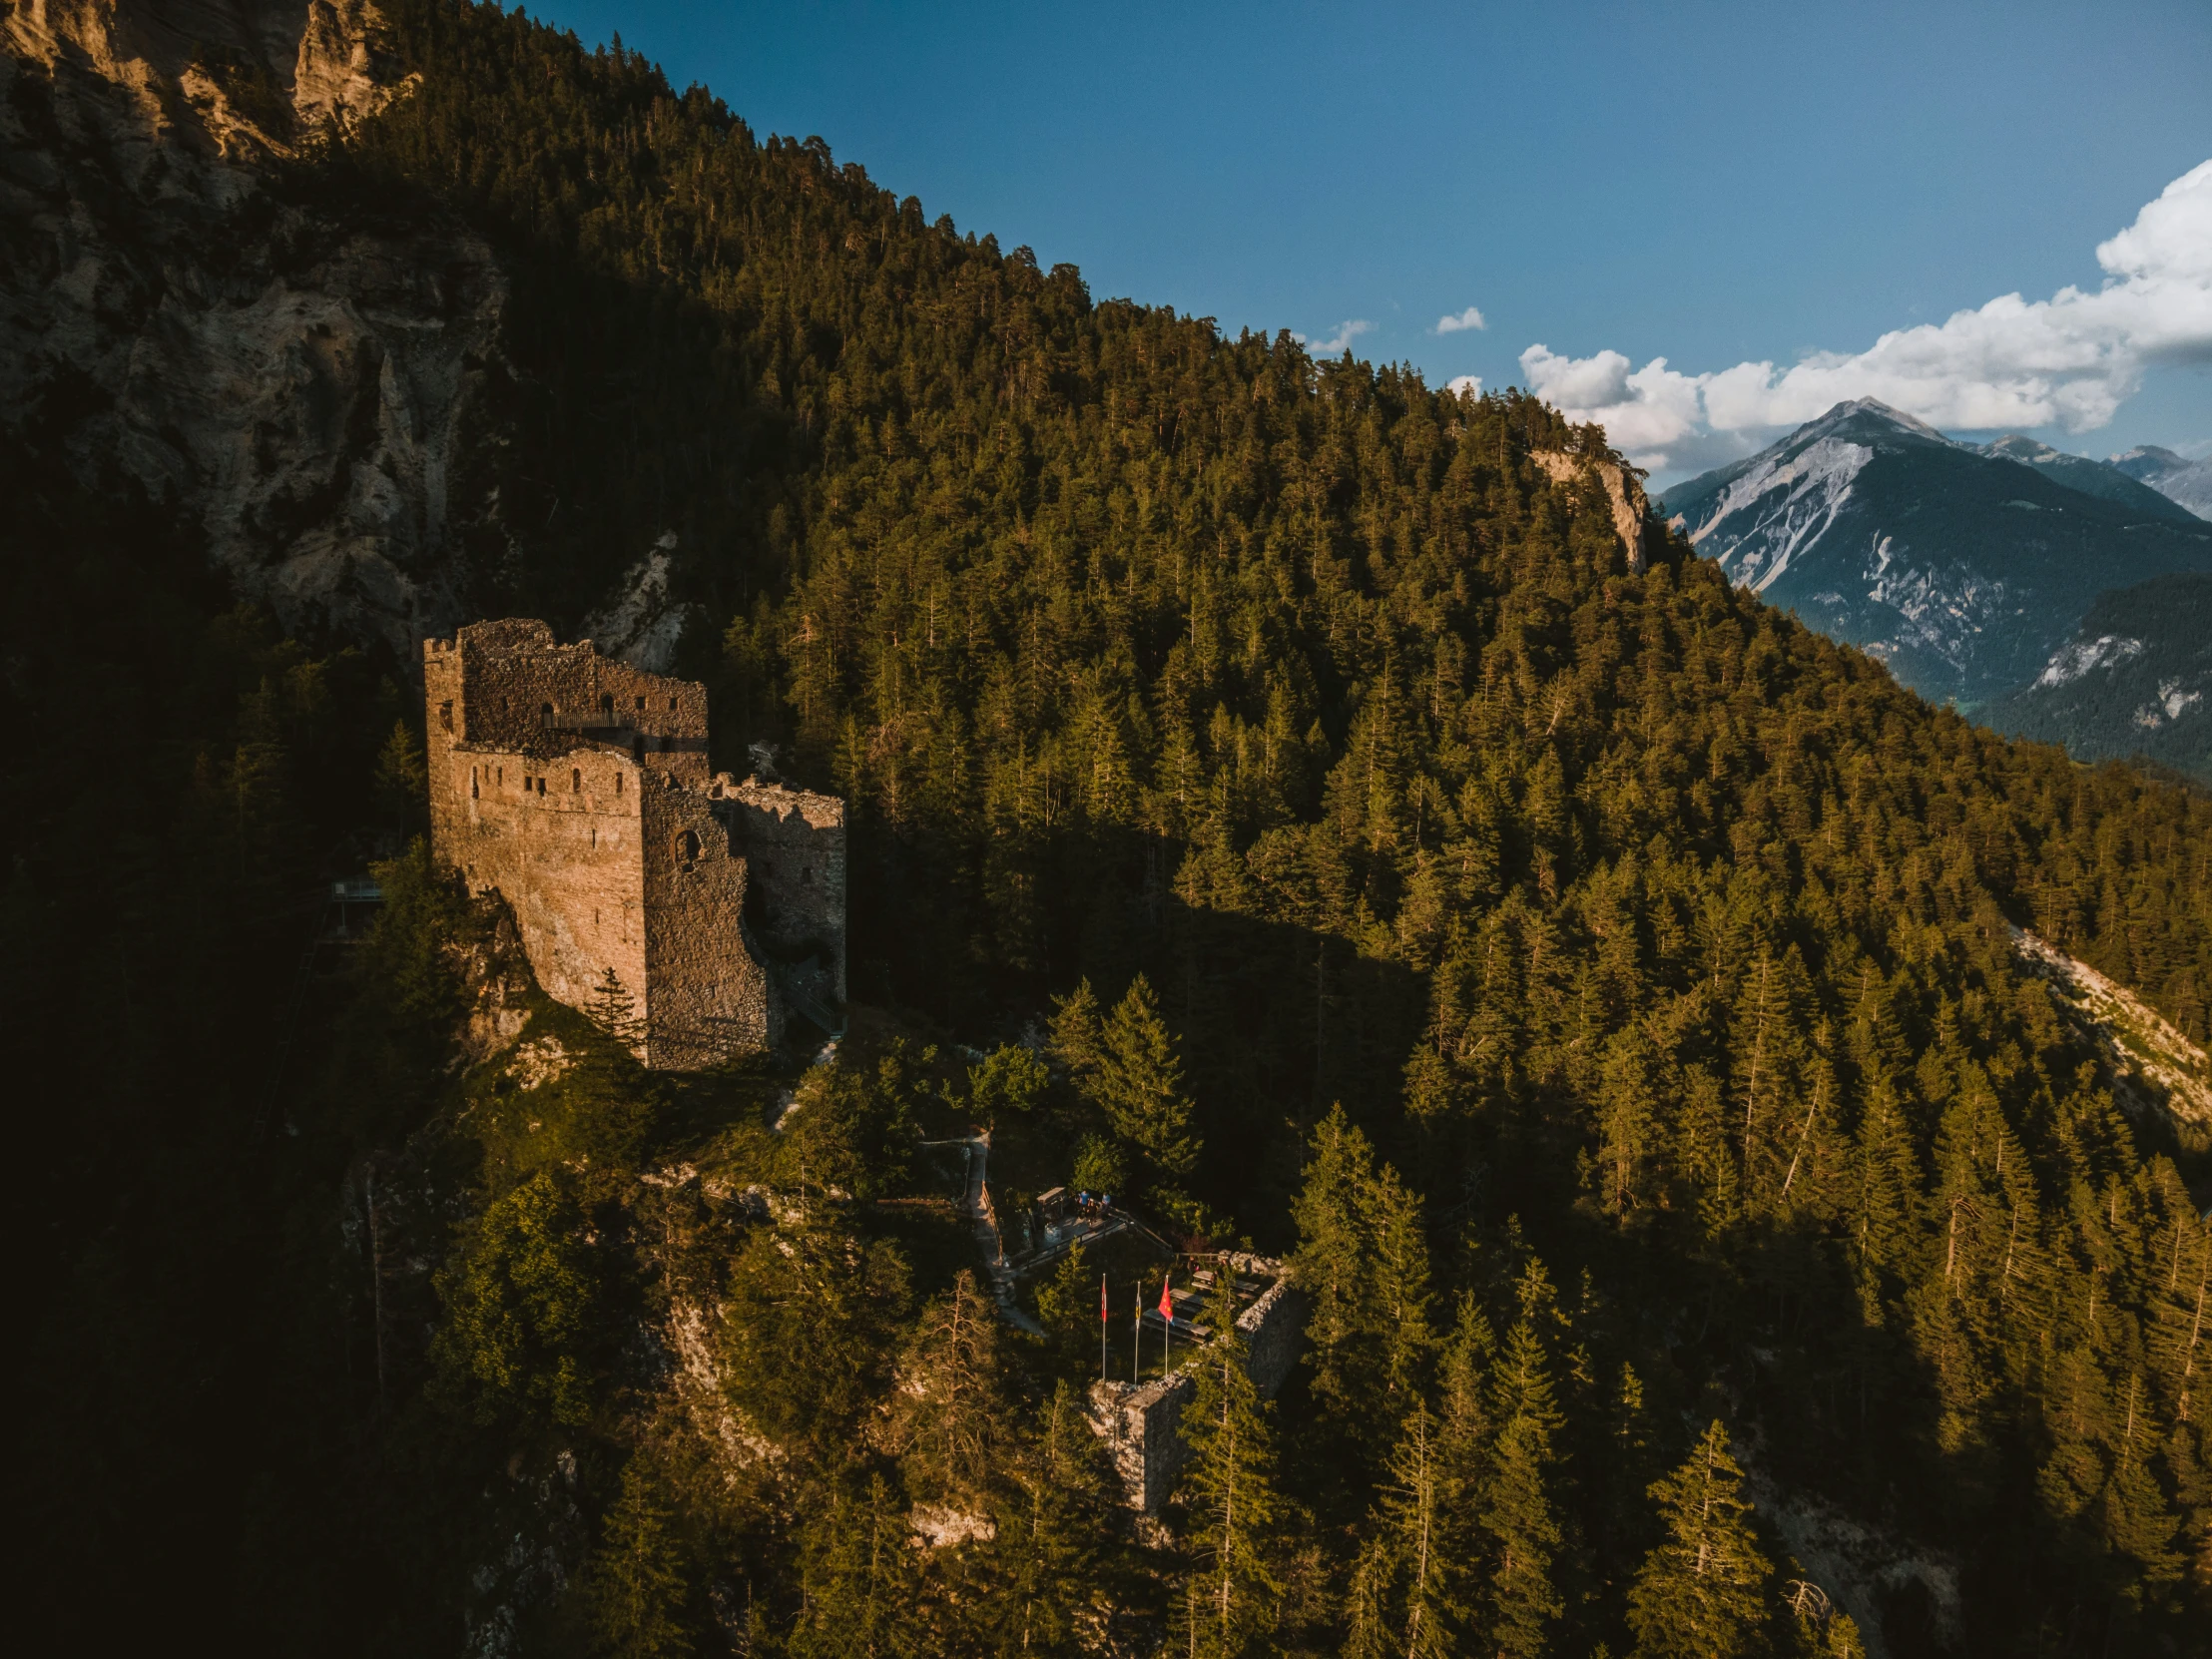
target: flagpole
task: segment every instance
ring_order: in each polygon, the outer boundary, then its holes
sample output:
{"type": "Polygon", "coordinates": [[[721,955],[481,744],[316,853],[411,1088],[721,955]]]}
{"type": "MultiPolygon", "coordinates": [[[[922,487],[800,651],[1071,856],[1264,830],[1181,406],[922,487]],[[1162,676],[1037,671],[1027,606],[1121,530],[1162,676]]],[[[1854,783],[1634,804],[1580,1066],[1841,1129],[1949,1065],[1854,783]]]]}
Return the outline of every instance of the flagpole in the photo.
{"type": "Polygon", "coordinates": [[[1163,1376],[1167,1375],[1172,1368],[1172,1326],[1173,1314],[1172,1291],[1172,1267],[1164,1279],[1162,1305],[1164,1327],[1163,1376]]]}
{"type": "Polygon", "coordinates": [[[1102,1273],[1101,1286],[1101,1382],[1107,1381],[1108,1365],[1108,1286],[1107,1277],[1102,1273]]]}
{"type": "Polygon", "coordinates": [[[1132,1381],[1133,1386],[1141,1382],[1141,1320],[1143,1308],[1142,1284],[1140,1280],[1135,1288],[1135,1302],[1133,1312],[1133,1336],[1132,1381]]]}

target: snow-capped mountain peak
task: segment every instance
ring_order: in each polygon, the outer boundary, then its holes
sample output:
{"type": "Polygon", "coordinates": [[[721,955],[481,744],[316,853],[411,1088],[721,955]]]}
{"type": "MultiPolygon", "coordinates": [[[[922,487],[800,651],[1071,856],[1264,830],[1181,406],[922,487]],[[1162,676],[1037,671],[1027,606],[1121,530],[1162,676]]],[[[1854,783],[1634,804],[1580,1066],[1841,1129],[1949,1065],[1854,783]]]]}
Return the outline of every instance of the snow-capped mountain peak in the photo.
{"type": "MultiPolygon", "coordinates": [[[[1985,448],[1954,441],[1875,398],[1840,403],[1767,449],[1665,492],[1661,511],[1736,582],[1798,611],[1810,625],[1885,660],[1901,680],[1929,696],[1973,706],[2052,674],[2053,688],[2092,672],[2064,652],[2098,591],[2177,571],[2212,572],[2212,528],[2108,464],[2060,452],[2014,433],[1985,448]]],[[[2100,641],[2093,635],[2081,650],[2094,656],[2100,641]]]]}

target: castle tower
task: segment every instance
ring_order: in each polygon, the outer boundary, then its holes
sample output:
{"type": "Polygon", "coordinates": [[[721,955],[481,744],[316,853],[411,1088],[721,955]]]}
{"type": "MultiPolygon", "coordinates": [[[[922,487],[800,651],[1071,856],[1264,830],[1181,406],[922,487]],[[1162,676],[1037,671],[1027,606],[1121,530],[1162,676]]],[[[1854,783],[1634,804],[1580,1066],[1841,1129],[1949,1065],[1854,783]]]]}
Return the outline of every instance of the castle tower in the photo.
{"type": "Polygon", "coordinates": [[[470,625],[423,645],[433,853],[478,892],[496,891],[509,903],[538,981],[550,996],[583,1010],[595,1006],[613,974],[642,1033],[641,1058],[654,1069],[697,1070],[780,1041],[791,1010],[830,1030],[841,1025],[845,990],[843,803],[833,798],[709,772],[707,701],[703,685],[645,673],[599,655],[589,641],[561,647],[543,621],[510,619],[470,625]]]}

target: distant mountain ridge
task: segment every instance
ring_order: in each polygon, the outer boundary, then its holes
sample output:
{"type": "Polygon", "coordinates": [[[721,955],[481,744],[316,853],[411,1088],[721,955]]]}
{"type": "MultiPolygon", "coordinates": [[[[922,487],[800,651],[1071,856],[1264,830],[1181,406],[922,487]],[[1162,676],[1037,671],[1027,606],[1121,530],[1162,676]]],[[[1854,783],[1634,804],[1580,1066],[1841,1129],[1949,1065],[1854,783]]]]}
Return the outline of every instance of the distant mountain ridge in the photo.
{"type": "Polygon", "coordinates": [[[2168,518],[2188,523],[2204,518],[2184,501],[2170,496],[2111,462],[2065,452],[2026,436],[2009,433],[1980,448],[1981,453],[2031,467],[2064,486],[2150,516],[2168,518]]]}
{"type": "Polygon", "coordinates": [[[2184,506],[2197,516],[2212,520],[2212,456],[2191,462],[2171,450],[2157,446],[2139,446],[2112,457],[2110,466],[2184,506]]]}
{"type": "Polygon", "coordinates": [[[1844,402],[1760,453],[1674,487],[1661,498],[1661,511],[1738,583],[1798,612],[1809,624],[1886,661],[1901,681],[1936,701],[1952,700],[1969,709],[2028,685],[2067,642],[2100,593],[2171,573],[2212,572],[2212,527],[2100,462],[2076,474],[2062,457],[2016,438],[1985,448],[1962,444],[1875,399],[1844,402]],[[2059,480],[2063,475],[2096,485],[2096,493],[2059,480]]]}

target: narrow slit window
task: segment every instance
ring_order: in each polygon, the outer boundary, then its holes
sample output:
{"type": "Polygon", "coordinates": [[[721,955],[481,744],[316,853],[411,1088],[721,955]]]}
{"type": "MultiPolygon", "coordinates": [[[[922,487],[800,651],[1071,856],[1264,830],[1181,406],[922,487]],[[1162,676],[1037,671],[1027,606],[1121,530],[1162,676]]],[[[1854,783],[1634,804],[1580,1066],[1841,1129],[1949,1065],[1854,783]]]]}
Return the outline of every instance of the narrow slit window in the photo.
{"type": "Polygon", "coordinates": [[[618,797],[624,793],[624,776],[618,772],[615,778],[615,792],[618,797]]]}
{"type": "Polygon", "coordinates": [[[581,769],[572,769],[572,793],[580,794],[582,787],[581,769]]]}
{"type": "Polygon", "coordinates": [[[470,780],[470,796],[472,800],[479,799],[479,783],[478,768],[472,766],[470,780]]]}

